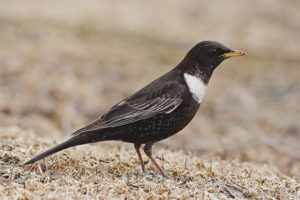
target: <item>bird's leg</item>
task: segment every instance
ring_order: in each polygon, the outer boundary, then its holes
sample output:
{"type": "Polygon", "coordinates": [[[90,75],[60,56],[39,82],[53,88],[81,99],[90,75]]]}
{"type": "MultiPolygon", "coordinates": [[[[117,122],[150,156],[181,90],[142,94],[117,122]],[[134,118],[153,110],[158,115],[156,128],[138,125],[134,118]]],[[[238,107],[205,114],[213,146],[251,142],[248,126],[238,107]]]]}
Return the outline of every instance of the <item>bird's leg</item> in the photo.
{"type": "Polygon", "coordinates": [[[147,143],[146,145],[145,143],[144,150],[145,153],[152,162],[164,177],[166,177],[165,173],[163,171],[160,167],[152,157],[152,149],[153,143],[147,143]]]}
{"type": "Polygon", "coordinates": [[[134,147],[139,158],[141,165],[143,173],[144,172],[145,172],[144,162],[141,155],[140,150],[139,150],[141,146],[141,144],[134,144],[134,147]]]}

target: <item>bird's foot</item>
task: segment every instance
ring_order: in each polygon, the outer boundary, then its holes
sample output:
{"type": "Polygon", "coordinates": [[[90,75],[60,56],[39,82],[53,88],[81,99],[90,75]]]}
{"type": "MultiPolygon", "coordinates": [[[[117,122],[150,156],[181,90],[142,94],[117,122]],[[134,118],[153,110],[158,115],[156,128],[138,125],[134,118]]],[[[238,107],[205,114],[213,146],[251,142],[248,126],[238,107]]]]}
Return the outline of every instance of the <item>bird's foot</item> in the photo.
{"type": "Polygon", "coordinates": [[[167,173],[163,172],[158,174],[159,173],[150,172],[145,170],[145,171],[142,172],[146,175],[151,175],[153,177],[158,177],[159,175],[159,174],[164,178],[168,180],[172,179],[171,178],[167,173]]]}
{"type": "Polygon", "coordinates": [[[165,172],[161,173],[161,174],[165,179],[169,180],[173,179],[165,172]]]}

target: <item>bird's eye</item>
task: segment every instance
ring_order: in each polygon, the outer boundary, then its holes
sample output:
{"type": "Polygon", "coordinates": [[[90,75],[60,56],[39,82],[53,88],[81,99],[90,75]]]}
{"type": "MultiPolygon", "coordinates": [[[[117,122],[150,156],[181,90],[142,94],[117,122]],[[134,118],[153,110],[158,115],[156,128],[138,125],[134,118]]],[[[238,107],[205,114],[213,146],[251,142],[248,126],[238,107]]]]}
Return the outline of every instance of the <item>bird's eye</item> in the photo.
{"type": "Polygon", "coordinates": [[[217,49],[212,49],[209,51],[211,53],[209,54],[216,55],[218,51],[217,49]]]}

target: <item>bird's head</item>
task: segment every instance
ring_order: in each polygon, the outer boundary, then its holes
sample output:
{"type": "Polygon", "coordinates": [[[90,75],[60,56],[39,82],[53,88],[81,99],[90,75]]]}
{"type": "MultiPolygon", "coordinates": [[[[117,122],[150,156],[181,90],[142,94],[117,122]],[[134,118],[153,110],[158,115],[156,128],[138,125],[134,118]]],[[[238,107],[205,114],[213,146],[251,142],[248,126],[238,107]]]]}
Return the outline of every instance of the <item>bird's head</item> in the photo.
{"type": "Polygon", "coordinates": [[[202,41],[193,47],[189,52],[186,57],[186,58],[190,58],[187,60],[194,61],[200,69],[201,71],[201,68],[210,69],[213,71],[222,61],[228,58],[236,56],[241,56],[245,55],[244,53],[238,50],[232,50],[224,45],[218,42],[212,41],[202,41]]]}

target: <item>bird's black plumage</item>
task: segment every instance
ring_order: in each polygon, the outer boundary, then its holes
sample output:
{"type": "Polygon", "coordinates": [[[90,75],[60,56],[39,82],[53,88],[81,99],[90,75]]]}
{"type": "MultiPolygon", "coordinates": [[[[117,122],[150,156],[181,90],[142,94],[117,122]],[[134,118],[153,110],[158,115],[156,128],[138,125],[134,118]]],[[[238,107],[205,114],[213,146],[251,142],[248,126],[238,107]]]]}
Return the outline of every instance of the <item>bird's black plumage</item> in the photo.
{"type": "Polygon", "coordinates": [[[224,60],[229,57],[244,55],[242,52],[232,50],[220,43],[211,41],[204,41],[199,43],[191,49],[185,57],[174,69],[163,75],[129,97],[115,105],[110,110],[97,120],[73,133],[73,137],[61,144],[41,154],[25,163],[30,164],[61,150],[74,146],[88,143],[111,140],[120,140],[126,142],[134,143],[138,155],[141,162],[142,168],[144,172],[144,166],[139,149],[143,143],[145,145],[144,150],[146,154],[161,172],[164,173],[151,156],[151,151],[152,145],[156,142],[164,139],[176,133],[184,128],[192,119],[196,113],[201,103],[206,87],[215,68],[224,60]]]}

